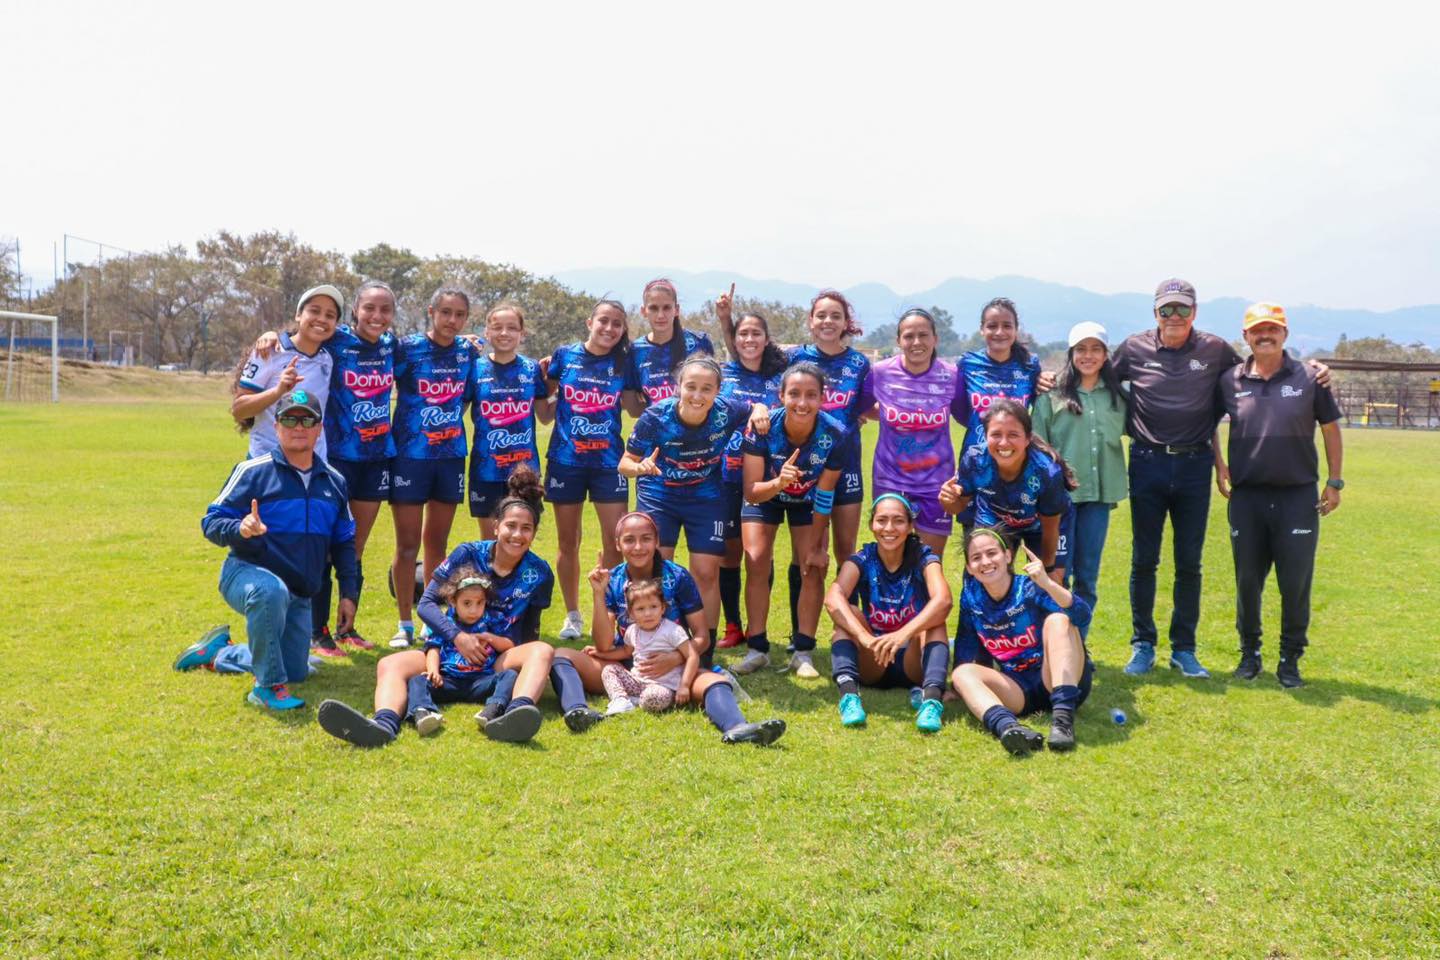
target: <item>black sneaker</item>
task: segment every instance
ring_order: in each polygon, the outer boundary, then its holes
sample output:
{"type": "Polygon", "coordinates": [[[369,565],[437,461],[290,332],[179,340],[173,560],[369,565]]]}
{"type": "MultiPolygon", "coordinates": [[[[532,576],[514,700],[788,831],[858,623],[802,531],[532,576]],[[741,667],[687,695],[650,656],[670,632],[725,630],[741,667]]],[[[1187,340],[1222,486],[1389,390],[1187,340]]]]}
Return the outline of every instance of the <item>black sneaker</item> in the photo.
{"type": "Polygon", "coordinates": [[[534,705],[522,705],[506,712],[499,717],[488,722],[483,729],[484,736],[498,741],[515,743],[529,741],[540,729],[542,722],[541,711],[534,705]]]}
{"type": "Polygon", "coordinates": [[[1057,715],[1052,718],[1052,723],[1047,741],[1050,751],[1072,751],[1076,745],[1073,723],[1073,716],[1057,715]]]}
{"type": "Polygon", "coordinates": [[[1001,733],[1000,739],[1001,743],[1010,754],[1018,756],[1041,750],[1044,746],[1044,738],[1040,733],[1018,723],[1001,733]]]}
{"type": "Polygon", "coordinates": [[[322,729],[333,736],[359,747],[370,748],[384,746],[395,739],[394,735],[360,712],[337,700],[327,699],[319,706],[317,720],[322,729]]]}
{"type": "Polygon", "coordinates": [[[742,743],[752,743],[758,746],[768,746],[780,738],[786,730],[786,723],[780,719],[771,719],[756,723],[746,723],[725,732],[722,736],[722,742],[727,744],[742,743]]]}
{"type": "MultiPolygon", "coordinates": [[[[563,719],[568,729],[573,733],[583,733],[592,727],[603,719],[603,715],[587,706],[579,706],[565,713],[563,719]]],[[[486,729],[487,735],[489,730],[488,723],[486,729]]]]}
{"type": "Polygon", "coordinates": [[[1287,688],[1301,688],[1304,684],[1298,668],[1298,658],[1282,656],[1277,666],[1276,676],[1281,686],[1287,688]]]}
{"type": "Polygon", "coordinates": [[[1262,657],[1258,650],[1252,651],[1243,651],[1240,659],[1233,673],[1234,678],[1248,681],[1256,678],[1263,671],[1262,657]]]}

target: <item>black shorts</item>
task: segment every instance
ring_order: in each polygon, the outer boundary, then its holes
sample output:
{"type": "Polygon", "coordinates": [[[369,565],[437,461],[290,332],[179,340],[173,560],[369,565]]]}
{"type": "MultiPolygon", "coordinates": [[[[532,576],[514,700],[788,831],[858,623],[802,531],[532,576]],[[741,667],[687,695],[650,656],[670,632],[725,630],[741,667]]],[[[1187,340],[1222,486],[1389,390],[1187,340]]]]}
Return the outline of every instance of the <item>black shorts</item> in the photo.
{"type": "MultiPolygon", "coordinates": [[[[1005,675],[1017,683],[1023,690],[1025,701],[1019,715],[1024,715],[1049,710],[1051,706],[1050,691],[1044,686],[1042,665],[1038,662],[1032,669],[1014,673],[1006,672],[1005,675]]],[[[1087,656],[1079,683],[1080,697],[1076,704],[1077,708],[1087,699],[1092,687],[1094,667],[1093,661],[1087,656]]]]}
{"type": "Polygon", "coordinates": [[[396,457],[391,462],[391,503],[422,504],[432,501],[458,505],[464,499],[466,466],[464,457],[436,459],[408,459],[396,457]]]}
{"type": "Polygon", "coordinates": [[[345,479],[350,500],[376,502],[384,502],[389,500],[391,487],[391,460],[387,458],[378,460],[362,461],[333,460],[329,462],[345,479]]]}

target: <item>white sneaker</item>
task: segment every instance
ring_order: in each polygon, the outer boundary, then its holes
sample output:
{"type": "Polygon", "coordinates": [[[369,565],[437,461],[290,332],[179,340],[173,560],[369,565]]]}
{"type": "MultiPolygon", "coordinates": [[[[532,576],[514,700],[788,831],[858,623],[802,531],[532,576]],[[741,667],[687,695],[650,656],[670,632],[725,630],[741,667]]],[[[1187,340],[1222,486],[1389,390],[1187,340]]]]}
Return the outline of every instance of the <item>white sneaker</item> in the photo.
{"type": "Polygon", "coordinates": [[[753,698],[743,689],[738,680],[728,669],[721,668],[718,673],[727,680],[731,686],[734,695],[738,702],[743,703],[751,702],[753,698]]]}
{"type": "Polygon", "coordinates": [[[421,709],[417,711],[414,722],[417,732],[422,736],[429,736],[435,733],[443,726],[444,718],[439,712],[421,709]]]}
{"type": "Polygon", "coordinates": [[[629,712],[634,710],[638,707],[633,701],[625,697],[617,697],[610,700],[604,716],[613,716],[629,712]]]}
{"type": "Polygon", "coordinates": [[[564,623],[558,634],[558,639],[565,641],[571,641],[580,639],[584,633],[583,619],[578,611],[570,611],[567,615],[564,623]]]}
{"type": "Polygon", "coordinates": [[[769,665],[771,663],[768,653],[756,650],[751,650],[740,663],[736,664],[732,669],[734,674],[747,675],[769,665]]]}
{"type": "Polygon", "coordinates": [[[398,628],[396,633],[390,640],[388,644],[391,649],[404,649],[410,647],[413,641],[411,634],[402,628],[398,628]]]}
{"type": "Polygon", "coordinates": [[[820,676],[813,663],[811,655],[808,651],[799,651],[792,655],[789,662],[789,668],[793,670],[798,678],[807,679],[814,679],[820,676]]]}

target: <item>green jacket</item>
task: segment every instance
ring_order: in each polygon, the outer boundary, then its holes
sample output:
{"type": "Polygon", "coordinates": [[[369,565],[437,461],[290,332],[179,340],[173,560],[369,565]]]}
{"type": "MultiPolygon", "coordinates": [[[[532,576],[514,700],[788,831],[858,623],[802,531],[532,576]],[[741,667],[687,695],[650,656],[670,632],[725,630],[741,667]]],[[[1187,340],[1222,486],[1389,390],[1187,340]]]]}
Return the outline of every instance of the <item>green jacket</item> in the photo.
{"type": "Polygon", "coordinates": [[[1077,415],[1071,412],[1057,389],[1036,397],[1033,409],[1033,427],[1035,433],[1054,447],[1072,469],[1080,484],[1070,497],[1075,503],[1094,502],[1117,503],[1128,495],[1128,479],[1122,438],[1124,431],[1127,399],[1122,393],[1112,408],[1111,391],[1100,381],[1092,391],[1078,390],[1083,412],[1077,415]]]}

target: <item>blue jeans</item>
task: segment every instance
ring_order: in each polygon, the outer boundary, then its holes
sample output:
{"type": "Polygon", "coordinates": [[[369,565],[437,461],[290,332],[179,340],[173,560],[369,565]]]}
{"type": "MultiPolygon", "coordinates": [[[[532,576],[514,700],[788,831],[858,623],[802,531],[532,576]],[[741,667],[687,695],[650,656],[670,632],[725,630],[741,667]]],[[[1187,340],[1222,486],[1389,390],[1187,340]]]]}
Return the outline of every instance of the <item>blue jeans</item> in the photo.
{"type": "Polygon", "coordinates": [[[294,596],[277,575],[261,567],[231,556],[224,561],[218,587],[227,604],[246,617],[248,645],[233,644],[219,652],[214,665],[217,672],[240,672],[248,668],[260,686],[302,682],[310,675],[309,654],[311,627],[311,599],[294,596]]]}
{"type": "Polygon", "coordinates": [[[1187,454],[1169,454],[1155,448],[1132,444],[1128,469],[1133,542],[1130,587],[1133,632],[1131,643],[1157,643],[1157,629],[1154,617],[1156,578],[1167,515],[1173,527],[1174,584],[1169,639],[1172,651],[1194,651],[1199,614],[1202,573],[1202,556],[1209,510],[1213,456],[1209,448],[1187,454]]]}
{"type": "Polygon", "coordinates": [[[413,720],[417,710],[435,711],[437,703],[478,702],[508,706],[518,674],[516,670],[507,670],[499,673],[479,674],[463,677],[441,674],[443,683],[440,688],[432,688],[425,674],[414,675],[407,681],[407,706],[406,719],[413,720]]]}
{"type": "MultiPolygon", "coordinates": [[[[1094,609],[1097,602],[1097,588],[1101,557],[1107,536],[1111,513],[1116,504],[1100,502],[1075,503],[1074,541],[1070,549],[1073,592],[1082,598],[1094,609]]],[[[1083,640],[1087,637],[1090,623],[1078,630],[1083,640]]]]}

